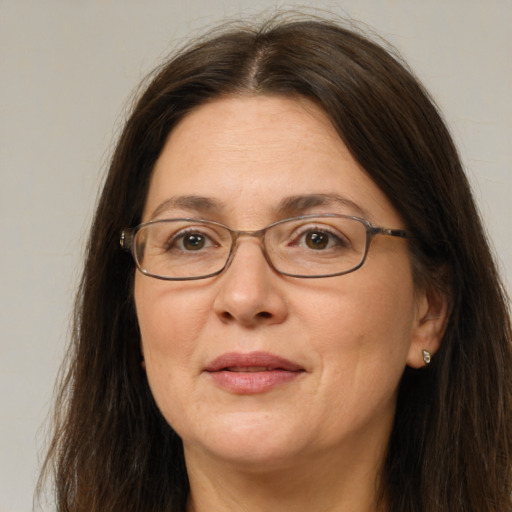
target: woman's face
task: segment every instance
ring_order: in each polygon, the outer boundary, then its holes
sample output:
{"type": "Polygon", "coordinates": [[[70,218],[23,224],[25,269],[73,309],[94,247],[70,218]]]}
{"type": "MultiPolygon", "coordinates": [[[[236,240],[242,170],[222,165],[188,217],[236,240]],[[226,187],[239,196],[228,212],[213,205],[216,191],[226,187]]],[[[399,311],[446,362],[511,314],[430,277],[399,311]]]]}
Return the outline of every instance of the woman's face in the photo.
{"type": "MultiPolygon", "coordinates": [[[[422,330],[429,301],[414,286],[406,240],[377,235],[363,267],[347,275],[318,279],[301,279],[279,275],[266,263],[259,239],[241,237],[232,264],[216,278],[179,282],[157,280],[136,272],[135,297],[147,377],[157,403],[164,417],[183,439],[187,461],[207,457],[239,464],[288,465],[316,456],[333,457],[361,456],[372,458],[385,448],[394,415],[397,387],[406,364],[421,366],[421,351],[428,342],[422,330]]],[[[386,197],[351,156],[322,111],[306,100],[259,96],[220,99],[200,107],[185,117],[170,135],[157,162],[151,180],[143,219],[191,217],[216,221],[238,230],[257,230],[286,216],[329,213],[363,216],[377,226],[404,228],[403,222],[386,197]],[[286,201],[291,206],[285,215],[280,207],[286,201]],[[315,195],[315,201],[295,200],[315,195]]]]}

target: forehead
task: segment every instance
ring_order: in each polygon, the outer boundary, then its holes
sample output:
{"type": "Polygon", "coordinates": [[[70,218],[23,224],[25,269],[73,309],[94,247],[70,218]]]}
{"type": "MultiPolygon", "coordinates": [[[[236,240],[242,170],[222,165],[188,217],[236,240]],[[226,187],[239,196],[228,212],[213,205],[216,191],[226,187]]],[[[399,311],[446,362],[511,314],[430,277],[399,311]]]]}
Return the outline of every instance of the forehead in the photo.
{"type": "MultiPolygon", "coordinates": [[[[308,194],[335,195],[357,205],[375,219],[393,213],[388,200],[354,159],[323,111],[311,102],[302,98],[288,98],[277,96],[224,97],[199,107],[186,116],[171,132],[154,168],[144,214],[144,220],[151,218],[165,204],[170,205],[184,202],[173,200],[182,196],[194,196],[212,201],[219,205],[220,215],[253,218],[265,217],[288,197],[303,196],[308,194]]],[[[356,211],[343,213],[361,214],[356,211]]]]}

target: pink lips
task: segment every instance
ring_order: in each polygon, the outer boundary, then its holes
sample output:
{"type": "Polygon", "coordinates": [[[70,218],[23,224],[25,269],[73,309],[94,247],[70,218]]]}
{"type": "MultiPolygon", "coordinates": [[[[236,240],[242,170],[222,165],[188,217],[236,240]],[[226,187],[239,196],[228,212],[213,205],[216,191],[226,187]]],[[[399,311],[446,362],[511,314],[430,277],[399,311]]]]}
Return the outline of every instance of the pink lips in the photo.
{"type": "Polygon", "coordinates": [[[237,394],[254,394],[267,392],[282,384],[292,381],[304,373],[304,368],[284,358],[265,352],[244,353],[227,353],[217,358],[207,365],[204,371],[210,375],[216,385],[225,390],[237,394]]]}

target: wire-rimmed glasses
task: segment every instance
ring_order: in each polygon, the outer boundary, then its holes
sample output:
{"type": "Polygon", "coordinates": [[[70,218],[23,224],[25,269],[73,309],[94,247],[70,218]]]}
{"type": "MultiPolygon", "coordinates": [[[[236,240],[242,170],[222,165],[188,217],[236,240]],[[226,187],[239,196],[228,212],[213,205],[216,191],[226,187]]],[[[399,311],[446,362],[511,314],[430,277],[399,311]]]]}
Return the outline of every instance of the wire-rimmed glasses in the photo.
{"type": "Polygon", "coordinates": [[[183,218],[153,220],[122,231],[120,239],[121,246],[132,254],[138,269],[145,275],[159,279],[180,281],[202,279],[216,276],[228,267],[234,256],[238,241],[242,237],[260,237],[262,250],[269,265],[278,273],[296,278],[322,278],[347,274],[360,268],[365,261],[371,241],[375,235],[384,235],[402,238],[412,238],[412,234],[406,230],[377,227],[365,219],[353,216],[333,214],[299,216],[277,221],[258,231],[244,231],[234,230],[220,223],[203,219],[183,218]]]}

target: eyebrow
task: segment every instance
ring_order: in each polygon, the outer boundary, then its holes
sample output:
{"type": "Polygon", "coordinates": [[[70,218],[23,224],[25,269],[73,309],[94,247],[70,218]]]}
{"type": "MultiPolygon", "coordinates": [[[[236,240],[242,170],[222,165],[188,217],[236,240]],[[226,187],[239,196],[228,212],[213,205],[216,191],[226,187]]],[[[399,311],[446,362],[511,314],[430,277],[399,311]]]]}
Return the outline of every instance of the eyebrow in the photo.
{"type": "MultiPolygon", "coordinates": [[[[332,193],[327,194],[323,193],[314,193],[291,196],[284,198],[279,202],[275,210],[279,218],[299,216],[316,207],[326,207],[339,206],[347,208],[363,217],[368,217],[368,213],[358,204],[343,196],[332,193]]],[[[210,197],[194,195],[183,195],[170,197],[161,203],[152,213],[151,219],[154,219],[169,210],[178,209],[188,210],[198,214],[217,214],[226,208],[222,202],[210,197]]]]}
{"type": "Polygon", "coordinates": [[[186,195],[182,196],[174,196],[167,199],[160,204],[153,212],[150,219],[154,219],[166,211],[176,209],[180,209],[192,211],[199,213],[216,213],[221,211],[224,207],[222,203],[212,198],[195,195],[186,195]]]}
{"type": "Polygon", "coordinates": [[[313,208],[320,207],[340,206],[349,209],[365,218],[368,217],[368,213],[360,206],[356,203],[345,197],[334,193],[325,194],[321,193],[309,194],[291,196],[283,199],[278,206],[277,211],[280,215],[289,216],[295,216],[300,215],[313,208]]]}

